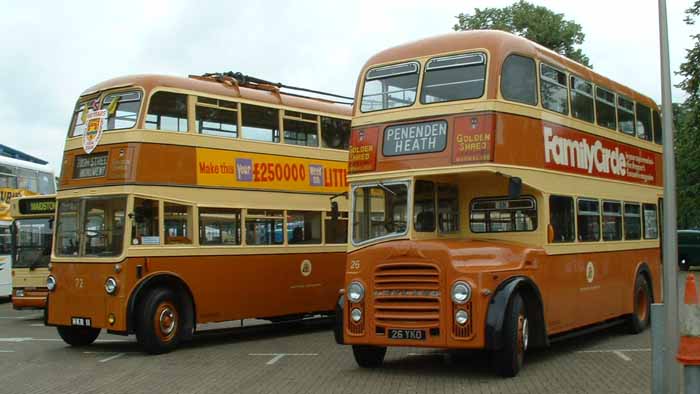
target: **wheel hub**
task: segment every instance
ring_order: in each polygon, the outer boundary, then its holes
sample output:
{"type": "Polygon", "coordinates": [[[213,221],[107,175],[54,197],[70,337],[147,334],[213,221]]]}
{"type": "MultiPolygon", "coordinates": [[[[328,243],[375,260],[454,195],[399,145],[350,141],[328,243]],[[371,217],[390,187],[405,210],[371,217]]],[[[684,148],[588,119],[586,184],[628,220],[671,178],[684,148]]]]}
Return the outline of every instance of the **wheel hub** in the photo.
{"type": "Polygon", "coordinates": [[[170,335],[174,331],[175,327],[175,317],[173,311],[170,307],[167,306],[162,308],[159,317],[159,327],[162,334],[166,336],[170,335]]]}

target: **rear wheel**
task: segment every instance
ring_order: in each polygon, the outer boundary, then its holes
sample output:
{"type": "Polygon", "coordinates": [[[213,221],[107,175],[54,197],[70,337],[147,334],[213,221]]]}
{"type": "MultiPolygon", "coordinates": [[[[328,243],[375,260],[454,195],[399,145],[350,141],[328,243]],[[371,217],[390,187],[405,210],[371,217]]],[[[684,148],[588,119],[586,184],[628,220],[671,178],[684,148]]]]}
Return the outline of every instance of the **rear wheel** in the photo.
{"type": "Polygon", "coordinates": [[[516,294],[511,299],[507,308],[504,320],[503,338],[504,340],[503,347],[499,350],[494,351],[492,358],[494,368],[499,375],[506,377],[512,377],[517,375],[522,367],[529,340],[529,324],[524,301],[520,294],[516,294]]]}
{"type": "Polygon", "coordinates": [[[164,288],[156,288],[147,293],[141,303],[138,312],[136,330],[136,335],[139,343],[147,353],[154,354],[159,354],[168,352],[176,348],[179,343],[183,326],[182,314],[179,299],[172,290],[164,288]]]}
{"type": "Polygon", "coordinates": [[[387,347],[381,347],[361,345],[353,345],[352,348],[354,357],[358,365],[364,368],[375,368],[381,366],[384,360],[387,351],[387,347]]]}
{"type": "Polygon", "coordinates": [[[65,326],[58,326],[57,329],[60,337],[68,344],[75,347],[87,346],[93,343],[100,334],[100,328],[65,326]]]}
{"type": "Polygon", "coordinates": [[[634,301],[634,309],[629,321],[630,333],[635,334],[639,333],[642,331],[649,325],[650,317],[651,293],[649,284],[644,275],[638,274],[635,282],[633,303],[634,301]]]}

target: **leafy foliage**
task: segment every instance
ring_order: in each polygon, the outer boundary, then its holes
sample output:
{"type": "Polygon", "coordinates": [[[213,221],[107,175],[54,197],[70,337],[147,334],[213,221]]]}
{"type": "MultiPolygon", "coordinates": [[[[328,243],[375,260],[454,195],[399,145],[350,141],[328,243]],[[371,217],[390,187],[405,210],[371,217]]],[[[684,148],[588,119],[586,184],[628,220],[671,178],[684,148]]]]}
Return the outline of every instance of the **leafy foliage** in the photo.
{"type": "MultiPolygon", "coordinates": [[[[685,79],[677,86],[684,90],[688,96],[683,104],[674,104],[674,115],[676,160],[677,182],[678,228],[700,228],[700,77],[700,35],[692,35],[694,46],[687,51],[686,60],[680,67],[679,74],[685,79]]],[[[695,18],[700,16],[700,0],[696,0],[686,12],[685,22],[692,26],[695,22],[695,18]]]]}
{"type": "Polygon", "coordinates": [[[580,25],[571,20],[565,20],[563,14],[558,14],[543,6],[536,6],[523,0],[521,0],[513,5],[501,8],[476,8],[473,15],[461,13],[457,16],[458,23],[452,28],[456,31],[490,29],[510,32],[536,42],[556,52],[591,68],[588,56],[583,53],[581,49],[574,47],[583,43],[585,36],[580,25]]]}

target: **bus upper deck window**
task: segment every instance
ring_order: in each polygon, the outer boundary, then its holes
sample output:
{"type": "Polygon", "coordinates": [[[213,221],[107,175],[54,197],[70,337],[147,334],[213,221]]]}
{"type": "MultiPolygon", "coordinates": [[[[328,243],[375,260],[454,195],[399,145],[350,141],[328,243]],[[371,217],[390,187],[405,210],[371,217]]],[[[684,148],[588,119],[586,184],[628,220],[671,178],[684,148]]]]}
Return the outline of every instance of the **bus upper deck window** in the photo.
{"type": "Polygon", "coordinates": [[[572,114],[575,118],[592,123],[594,122],[594,110],[593,87],[592,83],[586,81],[574,76],[570,76],[570,94],[571,98],[572,114]]]}
{"type": "MultiPolygon", "coordinates": [[[[234,102],[203,97],[198,97],[195,112],[195,118],[196,128],[199,133],[204,134],[221,136],[234,138],[238,137],[238,103],[234,102]]],[[[185,116],[184,121],[187,122],[185,110],[185,116]]]]}
{"type": "Polygon", "coordinates": [[[38,172],[33,170],[25,169],[21,168],[17,168],[17,184],[18,188],[28,190],[38,194],[39,188],[39,183],[38,172]]]}
{"type": "Polygon", "coordinates": [[[501,93],[506,100],[518,102],[533,105],[537,104],[537,90],[535,61],[530,58],[514,54],[508,56],[503,64],[501,79],[501,93]]]}
{"type": "Polygon", "coordinates": [[[634,102],[628,99],[618,95],[617,106],[618,126],[619,130],[627,134],[631,135],[635,135],[635,111],[634,102]]]}
{"type": "Polygon", "coordinates": [[[284,111],[283,125],[284,133],[284,142],[288,144],[304,146],[311,146],[315,147],[319,146],[318,135],[318,115],[303,113],[292,111],[284,111]]]}
{"type": "Polygon", "coordinates": [[[280,142],[280,134],[278,110],[261,106],[242,104],[242,132],[243,138],[252,140],[272,142],[280,142]]]}
{"type": "Polygon", "coordinates": [[[104,127],[104,130],[126,129],[134,127],[136,123],[141,103],[141,93],[138,91],[131,91],[129,92],[121,92],[106,95],[103,100],[102,108],[107,110],[107,121],[104,127]]]}
{"type": "Polygon", "coordinates": [[[596,100],[596,116],[598,125],[614,130],[616,130],[615,100],[615,94],[599,87],[596,87],[595,92],[596,100]]]}
{"type": "Polygon", "coordinates": [[[636,122],[637,135],[638,137],[648,141],[651,141],[653,137],[652,134],[652,128],[651,111],[649,107],[638,103],[636,105],[636,114],[637,124],[636,122]]]}
{"type": "Polygon", "coordinates": [[[78,102],[74,110],[70,126],[69,136],[79,136],[83,135],[87,127],[86,123],[87,111],[87,102],[78,102]]]}
{"type": "Polygon", "coordinates": [[[186,132],[188,131],[187,111],[187,96],[183,94],[173,93],[171,92],[161,91],[153,94],[150,100],[145,122],[145,128],[155,130],[186,132]]]}
{"type": "Polygon", "coordinates": [[[17,181],[16,168],[8,166],[0,165],[0,187],[9,188],[17,188],[17,181]]]}
{"type": "Polygon", "coordinates": [[[661,118],[658,111],[654,110],[653,113],[653,118],[654,138],[654,142],[658,144],[663,144],[663,134],[661,118]]]}
{"type": "Polygon", "coordinates": [[[421,93],[421,103],[426,104],[459,100],[473,99],[481,97],[484,92],[486,69],[486,55],[481,53],[471,53],[435,58],[427,62],[421,93]]]}
{"type": "Polygon", "coordinates": [[[564,114],[568,114],[568,98],[567,77],[565,73],[545,64],[541,64],[541,88],[542,106],[547,109],[564,114]]]}
{"type": "Polygon", "coordinates": [[[321,116],[321,135],[323,147],[328,148],[347,150],[349,148],[350,128],[350,121],[348,120],[321,116]]]}
{"type": "Polygon", "coordinates": [[[405,63],[375,68],[371,69],[367,72],[362,97],[360,110],[363,112],[369,112],[402,107],[413,105],[415,101],[418,83],[418,78],[419,64],[416,62],[405,63]]]}

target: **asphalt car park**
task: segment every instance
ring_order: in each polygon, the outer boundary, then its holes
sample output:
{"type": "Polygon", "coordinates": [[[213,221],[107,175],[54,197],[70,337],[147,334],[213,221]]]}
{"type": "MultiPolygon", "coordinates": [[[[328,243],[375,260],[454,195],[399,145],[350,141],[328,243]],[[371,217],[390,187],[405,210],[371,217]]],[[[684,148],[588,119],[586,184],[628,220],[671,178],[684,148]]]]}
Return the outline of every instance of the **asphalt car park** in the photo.
{"type": "Polygon", "coordinates": [[[133,337],[123,337],[102,333],[94,345],[83,348],[71,348],[60,340],[54,327],[43,327],[42,313],[35,311],[13,311],[10,302],[0,303],[0,393],[225,393],[503,393],[637,393],[650,391],[651,371],[649,330],[637,335],[628,335],[622,326],[555,343],[549,349],[527,353],[525,367],[516,378],[502,379],[490,369],[488,355],[482,352],[448,352],[432,349],[390,348],[383,367],[372,370],[358,368],[353,358],[351,348],[334,344],[330,319],[318,319],[295,323],[269,324],[253,321],[212,326],[212,330],[198,334],[192,342],[169,354],[152,356],[142,353],[133,337]]]}

